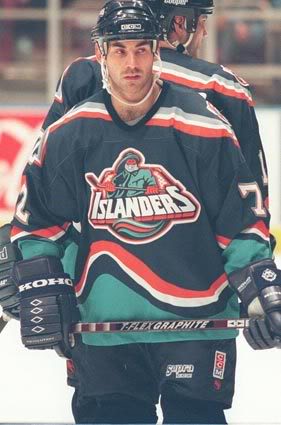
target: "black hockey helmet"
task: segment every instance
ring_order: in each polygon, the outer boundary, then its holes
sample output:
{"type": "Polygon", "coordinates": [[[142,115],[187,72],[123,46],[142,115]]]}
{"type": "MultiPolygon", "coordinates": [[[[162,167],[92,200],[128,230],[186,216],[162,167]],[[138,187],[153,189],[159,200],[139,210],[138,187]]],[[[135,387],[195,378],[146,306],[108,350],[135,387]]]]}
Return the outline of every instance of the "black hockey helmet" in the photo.
{"type": "Polygon", "coordinates": [[[94,27],[91,33],[91,37],[92,41],[97,42],[100,48],[106,51],[105,44],[113,40],[134,40],[138,39],[159,40],[161,36],[161,30],[157,20],[151,9],[145,1],[141,0],[111,0],[105,4],[99,14],[97,23],[94,27]]]}
{"type": "Polygon", "coordinates": [[[199,16],[203,14],[213,14],[214,4],[213,0],[147,0],[147,2],[152,9],[155,15],[158,20],[162,30],[163,34],[163,38],[166,39],[168,34],[171,29],[172,24],[174,16],[182,16],[186,17],[186,30],[191,33],[195,32],[197,27],[199,16]]]}

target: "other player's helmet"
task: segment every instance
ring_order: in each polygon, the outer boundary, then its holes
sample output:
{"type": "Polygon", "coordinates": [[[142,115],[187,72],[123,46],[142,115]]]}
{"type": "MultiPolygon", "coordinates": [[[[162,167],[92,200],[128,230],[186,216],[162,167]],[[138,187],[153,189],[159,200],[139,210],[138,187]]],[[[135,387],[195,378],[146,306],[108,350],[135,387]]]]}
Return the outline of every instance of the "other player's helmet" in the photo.
{"type": "MultiPolygon", "coordinates": [[[[145,39],[157,41],[160,39],[161,33],[159,24],[151,9],[145,1],[141,0],[111,0],[103,7],[99,14],[97,23],[94,27],[91,33],[91,37],[92,41],[97,42],[101,50],[106,54],[106,46],[109,41],[118,40],[130,40],[145,39]]],[[[156,43],[154,47],[156,48],[156,43]]]]}
{"type": "Polygon", "coordinates": [[[197,27],[199,16],[203,14],[213,14],[214,4],[213,0],[147,0],[155,15],[158,20],[162,30],[163,34],[163,38],[166,39],[172,27],[173,19],[176,16],[182,16],[186,17],[186,28],[187,32],[194,33],[197,27]]]}

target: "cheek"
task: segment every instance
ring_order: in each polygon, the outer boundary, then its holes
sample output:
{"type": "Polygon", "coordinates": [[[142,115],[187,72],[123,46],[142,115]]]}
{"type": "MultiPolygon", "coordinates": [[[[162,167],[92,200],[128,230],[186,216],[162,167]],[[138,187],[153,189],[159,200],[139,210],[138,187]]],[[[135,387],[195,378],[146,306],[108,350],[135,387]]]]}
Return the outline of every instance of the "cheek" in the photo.
{"type": "Polygon", "coordinates": [[[106,60],[106,62],[108,69],[110,69],[114,68],[114,60],[112,59],[113,58],[108,56],[106,60]]]}
{"type": "Polygon", "coordinates": [[[199,46],[203,39],[204,35],[203,31],[199,31],[201,32],[197,34],[195,34],[194,39],[194,45],[199,46]]]}
{"type": "MultiPolygon", "coordinates": [[[[186,39],[185,43],[187,43],[190,39],[192,36],[192,34],[188,33],[186,39]]],[[[193,36],[193,38],[194,38],[194,37],[193,36]]]]}
{"type": "Polygon", "coordinates": [[[118,74],[118,70],[119,68],[117,64],[114,60],[110,59],[111,60],[107,60],[107,63],[106,61],[108,71],[111,78],[114,77],[116,77],[118,74]]]}
{"type": "Polygon", "coordinates": [[[150,71],[151,73],[153,68],[154,62],[154,56],[152,59],[150,56],[147,58],[142,58],[140,61],[140,66],[146,67],[145,68],[148,72],[150,71]]]}

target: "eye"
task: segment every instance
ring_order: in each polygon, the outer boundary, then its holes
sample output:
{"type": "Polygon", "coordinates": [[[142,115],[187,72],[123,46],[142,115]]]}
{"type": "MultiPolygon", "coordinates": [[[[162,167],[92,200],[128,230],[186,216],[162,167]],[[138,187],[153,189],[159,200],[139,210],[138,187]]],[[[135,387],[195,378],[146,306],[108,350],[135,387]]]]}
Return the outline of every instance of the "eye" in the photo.
{"type": "Polygon", "coordinates": [[[148,48],[146,47],[140,47],[140,49],[139,47],[137,51],[138,53],[139,54],[146,54],[148,52],[148,48]]]}
{"type": "Polygon", "coordinates": [[[124,49],[120,48],[115,48],[114,53],[117,55],[123,55],[125,53],[124,49]]]}

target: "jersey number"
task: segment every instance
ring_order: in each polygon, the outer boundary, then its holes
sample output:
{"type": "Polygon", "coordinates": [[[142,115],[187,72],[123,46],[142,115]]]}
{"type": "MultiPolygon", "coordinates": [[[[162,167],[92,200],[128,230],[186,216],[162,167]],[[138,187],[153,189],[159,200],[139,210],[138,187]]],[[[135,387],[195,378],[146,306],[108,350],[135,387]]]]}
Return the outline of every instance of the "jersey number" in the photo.
{"type": "Polygon", "coordinates": [[[268,175],[267,175],[265,163],[263,154],[261,150],[259,152],[259,158],[261,166],[262,172],[262,179],[264,186],[268,185],[268,175]]]}
{"type": "Polygon", "coordinates": [[[259,217],[266,217],[267,215],[267,211],[263,204],[262,194],[260,189],[257,183],[255,182],[251,182],[253,183],[242,183],[238,185],[240,193],[242,197],[243,198],[247,198],[247,197],[250,193],[254,193],[255,195],[256,202],[255,203],[255,207],[251,207],[255,215],[259,217]]]}
{"type": "Polygon", "coordinates": [[[17,203],[15,215],[18,220],[22,223],[24,224],[28,224],[28,221],[30,213],[25,210],[25,206],[27,198],[27,186],[25,182],[22,186],[21,191],[19,197],[19,202],[17,203]]]}

